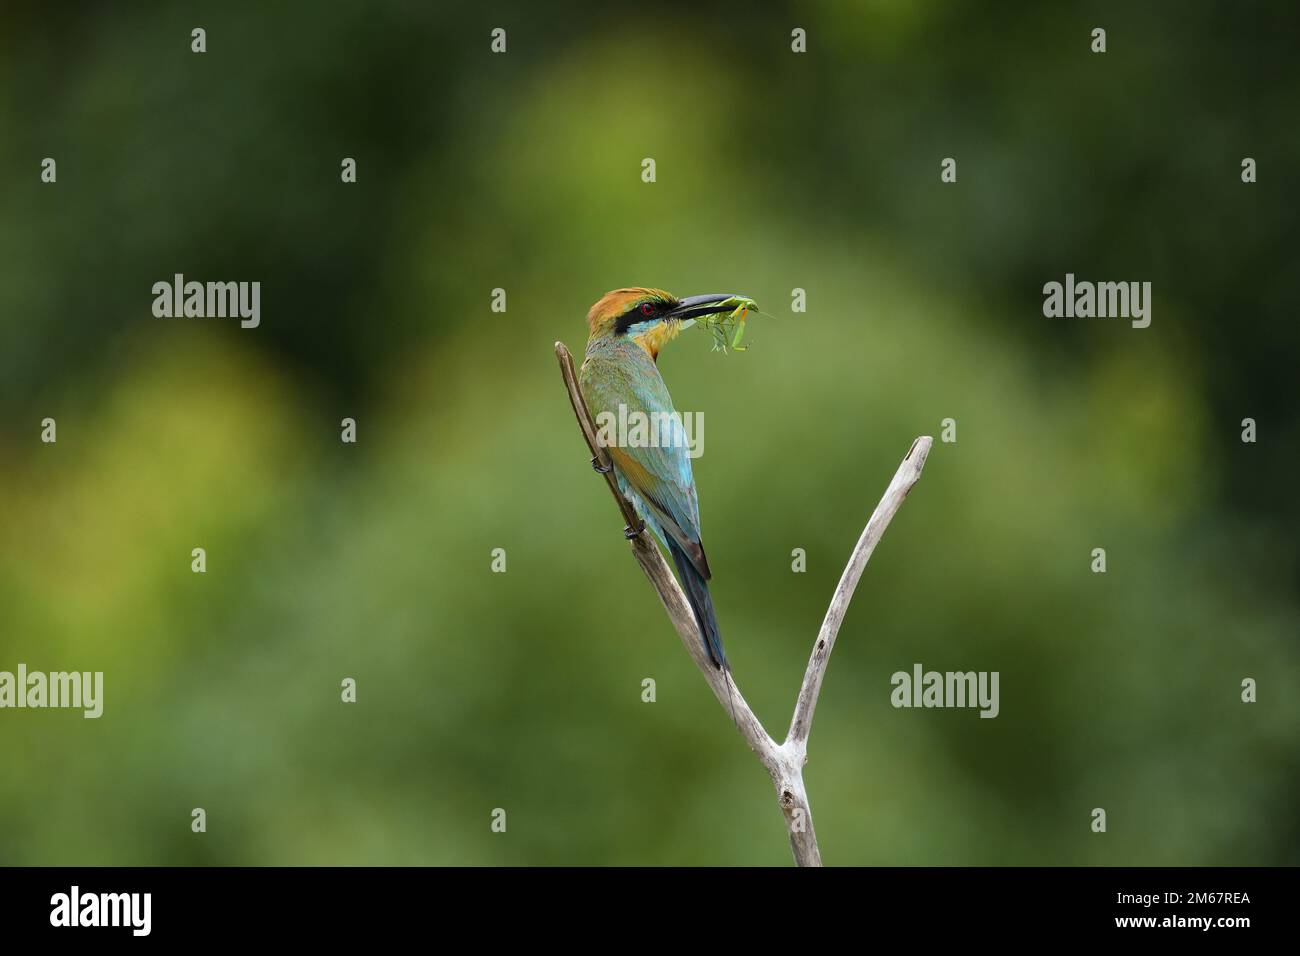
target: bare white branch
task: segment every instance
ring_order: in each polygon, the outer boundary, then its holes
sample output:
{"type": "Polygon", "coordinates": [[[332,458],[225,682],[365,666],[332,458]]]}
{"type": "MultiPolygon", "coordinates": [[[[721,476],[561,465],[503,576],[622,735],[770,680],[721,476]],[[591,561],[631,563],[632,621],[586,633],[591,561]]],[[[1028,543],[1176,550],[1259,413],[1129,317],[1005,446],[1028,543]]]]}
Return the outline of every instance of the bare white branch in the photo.
{"type": "Polygon", "coordinates": [[[898,469],[863,531],[835,590],[809,660],[787,737],[788,742],[803,750],[806,746],[827,663],[852,596],[867,562],[888,525],[911,489],[919,479],[932,445],[932,437],[923,436],[916,439],[898,469]]]}
{"type": "Polygon", "coordinates": [[[595,462],[599,465],[629,530],[641,529],[629,537],[633,554],[658,596],[685,649],[728,714],[733,717],[739,732],[769,773],[777,793],[796,863],[801,866],[822,866],[803,777],[808,735],[826,664],[854,590],[873,549],[912,486],[918,480],[933,441],[928,436],[916,439],[864,530],[842,576],[823,623],[800,691],[787,741],[777,745],[753,713],[731,676],[713,666],[704,648],[694,616],[678,582],[629,501],[619,491],[607,451],[596,440],[597,431],[577,383],[572,357],[562,342],[554,345],[571,403],[595,462]]]}

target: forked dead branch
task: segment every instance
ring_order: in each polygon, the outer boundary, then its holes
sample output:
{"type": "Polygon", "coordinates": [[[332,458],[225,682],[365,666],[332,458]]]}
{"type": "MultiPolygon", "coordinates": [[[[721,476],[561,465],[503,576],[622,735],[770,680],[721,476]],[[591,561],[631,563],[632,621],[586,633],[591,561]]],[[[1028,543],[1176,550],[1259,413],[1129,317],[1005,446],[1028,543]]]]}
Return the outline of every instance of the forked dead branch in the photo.
{"type": "Polygon", "coordinates": [[[607,451],[597,442],[597,431],[578,386],[572,356],[565,345],[557,341],[555,348],[569,397],[585,439],[625,520],[633,554],[658,596],[687,651],[726,712],[734,717],[737,729],[769,773],[785,818],[795,862],[801,866],[818,866],[822,863],[803,777],[809,733],[827,663],[856,585],[877,543],[910,490],[919,479],[932,444],[931,436],[918,437],[912,444],[863,531],[836,588],[814,644],[784,743],[777,743],[760,724],[735,683],[710,663],[692,610],[654,540],[641,523],[631,503],[620,493],[607,451]]]}

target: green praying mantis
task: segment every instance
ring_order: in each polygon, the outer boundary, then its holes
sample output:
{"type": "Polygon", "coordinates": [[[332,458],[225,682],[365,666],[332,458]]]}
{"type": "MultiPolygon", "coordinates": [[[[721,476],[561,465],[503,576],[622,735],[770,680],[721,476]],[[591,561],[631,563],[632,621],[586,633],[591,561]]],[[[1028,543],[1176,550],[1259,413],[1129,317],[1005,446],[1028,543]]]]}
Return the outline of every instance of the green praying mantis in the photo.
{"type": "Polygon", "coordinates": [[[719,314],[689,321],[682,326],[686,329],[698,321],[714,338],[713,350],[725,352],[729,350],[743,352],[747,348],[741,345],[745,330],[745,322],[750,311],[759,312],[756,302],[750,297],[735,295],[719,303],[719,314]],[[731,312],[720,311],[730,306],[731,312]]]}

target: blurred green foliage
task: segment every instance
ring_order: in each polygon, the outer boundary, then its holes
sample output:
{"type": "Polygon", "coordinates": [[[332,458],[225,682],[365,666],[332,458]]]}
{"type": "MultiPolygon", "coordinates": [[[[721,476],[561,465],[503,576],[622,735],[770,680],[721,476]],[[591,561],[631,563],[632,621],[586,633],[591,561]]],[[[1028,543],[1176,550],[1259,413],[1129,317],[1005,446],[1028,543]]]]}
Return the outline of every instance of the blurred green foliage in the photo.
{"type": "Polygon", "coordinates": [[[617,514],[589,466],[550,351],[556,338],[581,351],[586,307],[608,288],[634,284],[751,294],[771,316],[751,316],[744,355],[711,354],[707,335],[688,332],[660,360],[679,408],[706,414],[705,456],[695,463],[719,616],[738,680],[772,732],[783,731],[815,630],[853,541],[912,438],[958,420],[868,568],[844,627],[814,727],[807,782],[828,863],[1300,863],[1300,660],[1296,579],[1296,123],[1296,6],[825,2],[776,6],[423,5],[392,1],[367,4],[5,5],[0,22],[0,668],[104,670],[106,712],[0,711],[0,863],[786,864],[790,856],[767,780],[693,670],[621,539],[617,514]],[[937,670],[1000,670],[1002,715],[892,709],[888,675],[917,661],[937,670]],[[1041,286],[1066,274],[1154,283],[1153,326],[1042,317],[1041,286]],[[152,318],[150,286],[173,275],[262,281],[262,325],[152,318]],[[791,27],[808,29],[809,54],[789,53],[791,27]],[[1109,53],[1087,51],[1094,25],[1108,28],[1109,53]],[[57,186],[38,182],[42,157],[58,159],[57,186]],[[488,52],[492,27],[508,28],[508,54],[488,52]],[[358,159],[358,184],[339,183],[341,157],[358,159]],[[342,417],[358,419],[359,444],[339,443],[342,417]],[[939,184],[943,156],[959,159],[958,183],[939,184]],[[1239,702],[1242,677],[1260,681],[1258,704],[1239,702]],[[57,445],[37,441],[44,416],[58,419],[57,445]],[[1259,443],[1239,442],[1242,417],[1259,420],[1259,443]],[[1091,548],[1107,548],[1109,572],[1089,573],[1091,548]],[[1259,183],[1239,182],[1245,155],[1259,160],[1259,183]],[[339,703],[342,677],[357,678],[358,703],[339,703]],[[788,312],[793,287],[808,289],[808,313],[788,312]],[[190,808],[207,809],[209,832],[190,833],[190,808]],[[207,28],[208,53],[189,52],[192,27],[207,28]],[[508,290],[508,313],[489,312],[492,288],[508,290]],[[508,810],[508,833],[489,832],[492,808],[508,810]],[[208,573],[190,573],[194,546],[208,549],[208,573]],[[1096,806],[1110,814],[1104,837],[1087,826],[1096,806]],[[808,573],[790,573],[793,547],[807,549],[808,573]],[[495,547],[507,549],[508,573],[489,573],[495,547]],[[658,182],[640,182],[644,156],[656,158],[658,182]],[[658,681],[657,703],[639,700],[645,676],[658,681]]]}

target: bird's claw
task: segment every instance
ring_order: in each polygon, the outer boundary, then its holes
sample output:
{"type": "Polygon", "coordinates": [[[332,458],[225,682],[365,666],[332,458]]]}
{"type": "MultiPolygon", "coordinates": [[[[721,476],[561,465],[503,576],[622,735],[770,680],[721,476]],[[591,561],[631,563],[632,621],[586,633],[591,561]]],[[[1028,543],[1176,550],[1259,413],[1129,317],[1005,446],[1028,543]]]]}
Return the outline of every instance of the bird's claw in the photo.
{"type": "Polygon", "coordinates": [[[623,532],[626,539],[633,540],[638,537],[645,528],[644,522],[640,522],[635,529],[630,525],[626,525],[623,532]]]}
{"type": "Polygon", "coordinates": [[[608,474],[613,468],[612,464],[602,467],[597,456],[593,456],[590,461],[593,468],[597,473],[604,474],[608,474]]]}

